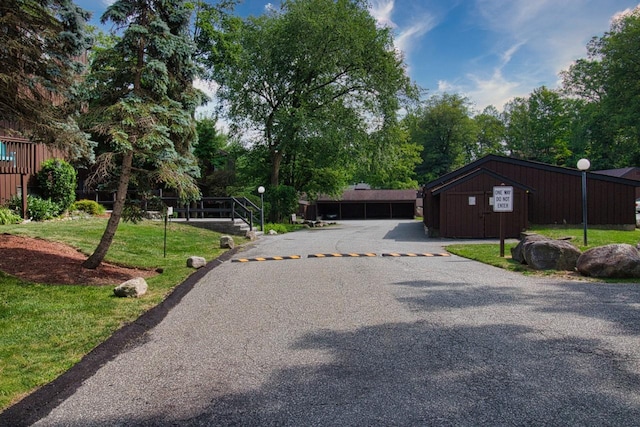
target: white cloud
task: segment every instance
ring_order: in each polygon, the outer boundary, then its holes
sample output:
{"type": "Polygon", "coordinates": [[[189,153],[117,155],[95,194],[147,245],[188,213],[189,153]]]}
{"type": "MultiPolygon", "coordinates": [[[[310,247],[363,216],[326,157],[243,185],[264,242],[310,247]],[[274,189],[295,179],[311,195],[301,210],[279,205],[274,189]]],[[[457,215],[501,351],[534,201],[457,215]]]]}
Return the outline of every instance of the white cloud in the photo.
{"type": "Polygon", "coordinates": [[[379,26],[384,27],[395,28],[396,24],[392,21],[391,16],[393,11],[394,5],[394,0],[372,0],[370,4],[370,13],[376,20],[379,26]]]}
{"type": "Polygon", "coordinates": [[[411,57],[410,55],[416,44],[420,42],[422,37],[436,25],[436,21],[434,17],[425,12],[421,12],[412,14],[413,18],[406,22],[399,24],[393,20],[395,8],[395,0],[371,0],[369,10],[371,15],[376,19],[378,26],[392,29],[395,33],[394,42],[394,46],[396,50],[402,53],[408,68],[407,71],[411,73],[411,57]]]}
{"type": "MultiPolygon", "coordinates": [[[[597,0],[476,0],[478,26],[489,34],[489,50],[496,59],[491,76],[482,76],[481,71],[467,74],[464,86],[469,88],[466,92],[480,107],[492,104],[500,110],[505,102],[516,96],[526,96],[542,84],[553,89],[561,83],[558,75],[562,70],[566,70],[576,59],[586,56],[586,44],[592,38],[608,30],[612,18],[611,5],[597,0]]],[[[628,13],[630,8],[616,14],[628,13]]]]}

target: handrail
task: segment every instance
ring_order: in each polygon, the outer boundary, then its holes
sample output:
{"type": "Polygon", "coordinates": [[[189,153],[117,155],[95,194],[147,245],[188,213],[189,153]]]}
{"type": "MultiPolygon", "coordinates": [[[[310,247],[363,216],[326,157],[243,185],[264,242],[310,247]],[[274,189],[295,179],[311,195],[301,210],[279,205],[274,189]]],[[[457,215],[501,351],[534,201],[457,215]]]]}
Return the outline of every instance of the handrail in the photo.
{"type": "Polygon", "coordinates": [[[204,197],[195,202],[196,207],[191,207],[189,203],[183,204],[184,207],[180,207],[181,203],[177,197],[161,197],[161,200],[168,205],[174,205],[174,212],[179,213],[183,213],[188,221],[193,213],[197,219],[199,213],[203,219],[205,214],[218,214],[220,218],[230,218],[233,222],[237,217],[248,225],[250,230],[253,230],[254,214],[261,211],[259,207],[245,197],[204,197]],[[205,207],[205,202],[221,204],[223,207],[211,208],[205,207]]]}

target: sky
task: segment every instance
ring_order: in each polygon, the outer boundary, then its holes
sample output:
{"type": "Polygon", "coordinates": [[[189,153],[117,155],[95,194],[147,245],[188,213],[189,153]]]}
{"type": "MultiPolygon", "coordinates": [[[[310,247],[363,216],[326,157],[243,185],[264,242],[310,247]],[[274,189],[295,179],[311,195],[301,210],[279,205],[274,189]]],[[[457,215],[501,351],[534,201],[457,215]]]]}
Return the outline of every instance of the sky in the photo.
{"type": "MultiPolygon", "coordinates": [[[[456,93],[467,97],[478,113],[490,104],[501,111],[506,103],[515,97],[525,97],[538,87],[557,88],[560,82],[559,73],[569,67],[572,62],[587,55],[586,46],[591,37],[602,36],[609,28],[613,18],[638,6],[640,0],[369,0],[371,13],[380,26],[387,26],[393,30],[396,48],[403,54],[408,73],[414,82],[427,91],[427,96],[445,93],[456,93]]],[[[268,8],[279,4],[278,0],[271,2],[260,0],[244,0],[234,10],[239,16],[260,15],[268,8]]],[[[92,12],[95,21],[113,0],[76,0],[76,4],[92,12]]],[[[201,88],[208,89],[204,84],[198,84],[201,88]]]]}

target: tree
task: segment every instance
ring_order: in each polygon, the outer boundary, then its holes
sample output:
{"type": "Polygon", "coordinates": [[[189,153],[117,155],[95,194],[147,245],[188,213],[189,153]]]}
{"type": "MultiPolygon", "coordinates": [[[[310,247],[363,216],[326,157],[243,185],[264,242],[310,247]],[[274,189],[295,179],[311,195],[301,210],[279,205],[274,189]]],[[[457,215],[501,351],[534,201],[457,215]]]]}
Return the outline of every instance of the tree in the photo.
{"type": "Polygon", "coordinates": [[[0,130],[7,133],[18,133],[33,140],[56,145],[75,157],[90,155],[91,147],[86,134],[80,131],[74,119],[79,106],[74,102],[76,81],[83,69],[81,59],[92,42],[86,31],[85,25],[90,15],[69,0],[3,0],[0,5],[0,64],[0,130]]]}
{"type": "Polygon", "coordinates": [[[405,120],[410,133],[411,140],[418,143],[422,146],[422,163],[415,169],[421,182],[428,182],[465,164],[469,159],[472,146],[475,140],[475,125],[470,116],[470,104],[467,98],[454,94],[443,94],[430,97],[422,106],[420,106],[409,114],[405,120]]]}
{"type": "Polygon", "coordinates": [[[640,41],[640,7],[620,17],[612,22],[610,30],[600,37],[594,37],[587,45],[588,57],[577,61],[567,70],[562,73],[564,91],[581,100],[580,128],[585,139],[585,154],[589,156],[594,168],[609,168],[622,167],[640,163],[640,53],[637,48],[640,41]]]}
{"type": "Polygon", "coordinates": [[[107,47],[96,52],[87,81],[90,97],[86,123],[100,140],[98,164],[93,177],[97,179],[116,179],[117,191],[112,213],[98,247],[82,265],[86,268],[96,268],[103,260],[114,238],[123,210],[130,180],[134,177],[165,185],[176,190],[179,196],[186,200],[198,197],[199,192],[194,180],[198,172],[192,146],[197,137],[194,116],[195,108],[202,103],[202,94],[191,85],[197,70],[192,62],[193,46],[189,39],[188,28],[192,9],[182,0],[119,0],[109,6],[101,18],[102,22],[112,21],[122,32],[122,36],[113,47],[107,47]]]}
{"type": "Polygon", "coordinates": [[[199,119],[196,124],[198,136],[198,141],[194,148],[194,154],[198,160],[199,167],[201,172],[201,177],[199,184],[201,191],[208,196],[216,196],[221,197],[228,196],[227,187],[233,183],[234,179],[234,172],[230,167],[233,163],[227,149],[229,144],[229,139],[227,135],[219,131],[216,127],[217,119],[213,117],[205,117],[199,119]]]}
{"type": "Polygon", "coordinates": [[[241,128],[260,132],[261,138],[255,145],[264,147],[270,169],[271,186],[286,185],[294,187],[297,191],[337,193],[354,170],[354,161],[367,153],[369,143],[375,140],[369,134],[393,129],[402,94],[411,94],[413,89],[403,67],[401,56],[393,49],[391,30],[377,27],[363,0],[291,0],[283,2],[281,9],[259,17],[251,17],[242,22],[230,19],[220,22],[225,31],[225,37],[217,35],[216,43],[209,45],[207,58],[212,78],[221,85],[217,95],[228,107],[228,116],[241,128]]]}
{"type": "Polygon", "coordinates": [[[557,91],[548,90],[545,86],[536,89],[528,98],[516,98],[505,106],[504,117],[506,129],[506,142],[507,148],[514,157],[557,165],[565,165],[571,154],[568,147],[570,137],[569,133],[571,125],[566,102],[557,91]]]}
{"type": "Polygon", "coordinates": [[[387,189],[416,189],[419,185],[416,179],[415,168],[420,164],[422,147],[409,139],[409,133],[405,126],[399,124],[385,132],[375,132],[370,135],[371,141],[368,145],[368,153],[357,162],[352,182],[367,182],[372,188],[387,189]]]}
{"type": "Polygon", "coordinates": [[[505,126],[501,119],[500,114],[494,106],[490,105],[485,108],[482,113],[476,115],[473,119],[476,125],[476,144],[472,146],[471,155],[471,162],[489,154],[505,154],[504,137],[505,139],[505,126]]]}

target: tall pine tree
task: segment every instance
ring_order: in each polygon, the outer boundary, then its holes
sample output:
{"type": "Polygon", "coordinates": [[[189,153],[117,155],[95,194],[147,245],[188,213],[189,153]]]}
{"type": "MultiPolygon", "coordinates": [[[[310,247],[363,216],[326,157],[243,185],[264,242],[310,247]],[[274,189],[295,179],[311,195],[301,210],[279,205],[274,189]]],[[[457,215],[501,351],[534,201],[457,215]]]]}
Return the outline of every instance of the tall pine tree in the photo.
{"type": "Polygon", "coordinates": [[[123,211],[131,176],[142,175],[144,179],[175,189],[180,197],[186,200],[200,196],[193,177],[198,175],[197,163],[192,153],[192,147],[197,138],[194,116],[195,108],[203,101],[203,94],[192,86],[197,70],[192,61],[193,47],[187,32],[192,11],[183,0],[118,0],[109,7],[101,18],[103,24],[110,20],[123,35],[113,46],[101,49],[96,52],[87,81],[91,95],[87,117],[87,123],[100,142],[97,171],[104,172],[99,178],[106,180],[117,180],[117,193],[111,216],[101,240],[94,253],[82,264],[86,268],[96,268],[103,260],[113,240],[123,211]]]}
{"type": "Polygon", "coordinates": [[[91,148],[84,133],[80,132],[74,118],[78,105],[73,103],[74,95],[73,89],[84,67],[81,59],[92,42],[85,30],[85,25],[90,15],[69,0],[1,0],[0,5],[0,81],[0,128],[4,133],[17,134],[41,142],[57,145],[75,155],[87,155],[91,148]]]}

